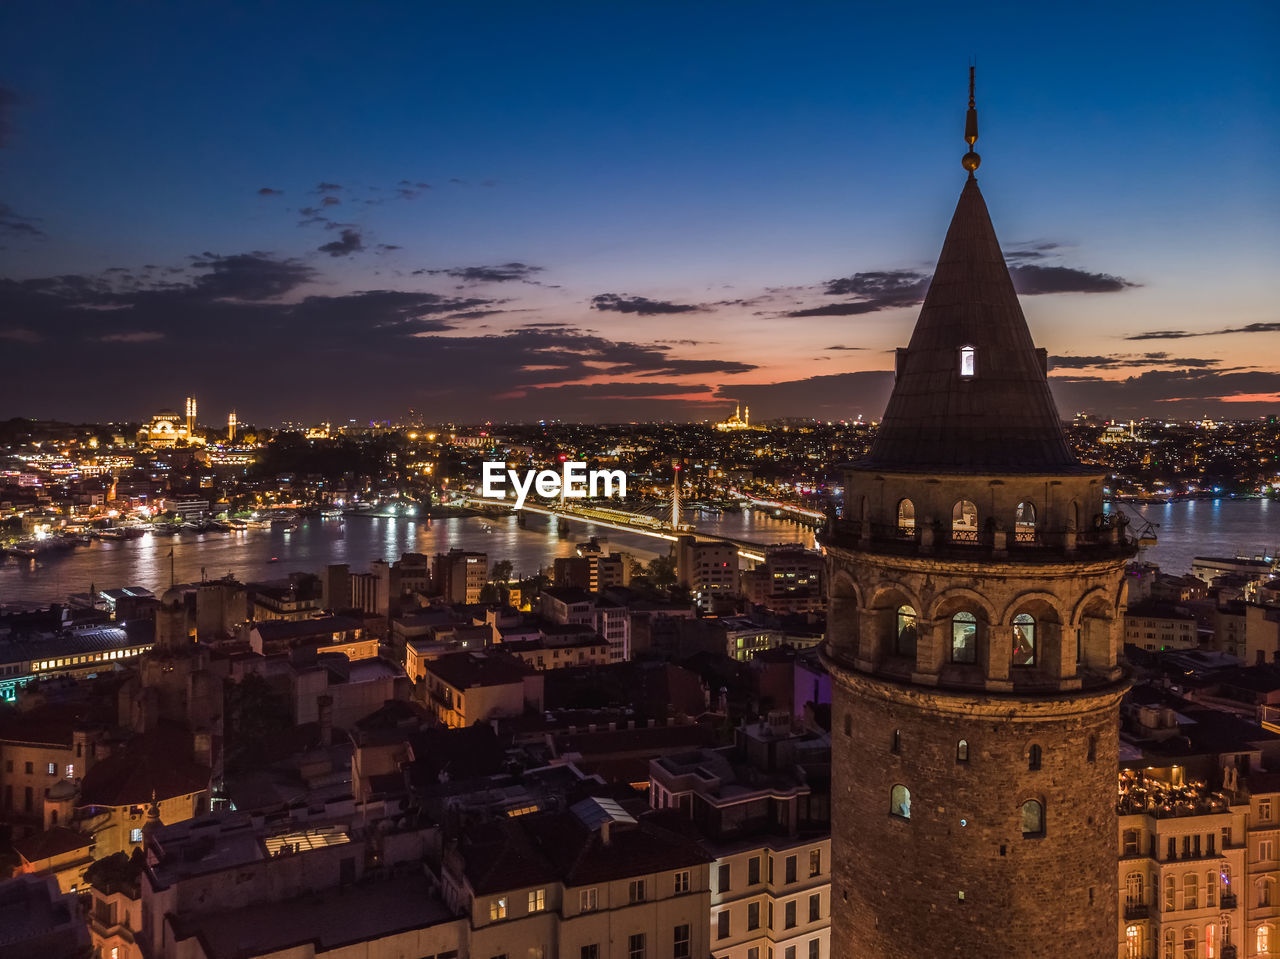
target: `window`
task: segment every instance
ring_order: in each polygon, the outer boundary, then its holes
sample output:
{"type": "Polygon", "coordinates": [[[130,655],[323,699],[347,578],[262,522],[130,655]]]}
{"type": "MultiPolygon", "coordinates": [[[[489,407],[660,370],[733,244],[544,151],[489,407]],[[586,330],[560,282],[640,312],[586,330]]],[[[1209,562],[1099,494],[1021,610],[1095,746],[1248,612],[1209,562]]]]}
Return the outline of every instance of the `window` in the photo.
{"type": "Polygon", "coordinates": [[[969,745],[966,739],[958,740],[956,752],[956,758],[957,762],[966,763],[969,759],[969,745]]]}
{"type": "Polygon", "coordinates": [[[1139,850],[1139,839],[1140,835],[1138,830],[1130,829],[1123,832],[1123,855],[1128,856],[1137,855],[1139,850]]]}
{"type": "Polygon", "coordinates": [[[821,917],[821,895],[817,893],[809,895],[809,922],[818,921],[821,917]]]}
{"type": "Polygon", "coordinates": [[[958,612],[952,619],[951,659],[953,663],[964,664],[972,664],[977,662],[977,621],[975,615],[969,612],[958,612]]]}
{"type": "Polygon", "coordinates": [[[67,764],[65,767],[65,779],[74,779],[74,764],[67,764]]]}
{"type": "Polygon", "coordinates": [[[952,542],[971,542],[976,543],[978,539],[978,517],[976,505],[972,502],[967,500],[960,500],[953,506],[951,533],[952,542]]]}
{"type": "Polygon", "coordinates": [[[1096,737],[1090,736],[1088,740],[1087,753],[1087,762],[1092,763],[1096,762],[1097,742],[1096,737]]]}
{"type": "Polygon", "coordinates": [[[808,955],[809,959],[820,959],[821,953],[821,944],[820,940],[815,938],[808,941],[808,955]]]}
{"type": "Polygon", "coordinates": [[[753,885],[758,884],[761,880],[760,861],[759,857],[752,857],[748,862],[748,885],[753,885]]]}
{"type": "Polygon", "coordinates": [[[1184,899],[1183,904],[1183,909],[1195,909],[1199,908],[1199,891],[1198,876],[1193,873],[1184,876],[1183,891],[1183,895],[1184,899]]]}
{"type": "Polygon", "coordinates": [[[910,809],[911,799],[909,790],[905,785],[894,785],[891,791],[891,814],[906,819],[910,819],[910,809]]]}
{"type": "Polygon", "coordinates": [[[1015,543],[1031,543],[1035,541],[1036,511],[1032,503],[1024,501],[1019,503],[1015,515],[1015,543]]]}
{"type": "Polygon", "coordinates": [[[25,762],[25,773],[29,775],[33,773],[33,762],[25,762]]]}
{"type": "Polygon", "coordinates": [[[687,893],[690,888],[690,872],[686,870],[674,873],[674,891],[676,894],[687,893]]]}
{"type": "Polygon", "coordinates": [[[645,880],[641,879],[629,881],[629,902],[634,904],[645,901],[645,880]]]}
{"type": "Polygon", "coordinates": [[[1177,859],[1176,846],[1176,838],[1170,836],[1167,841],[1166,859],[1171,861],[1177,859]]]}
{"type": "Polygon", "coordinates": [[[1026,800],[1021,808],[1022,833],[1024,837],[1038,837],[1043,836],[1045,831],[1044,812],[1042,804],[1036,800],[1026,800]]]}
{"type": "Polygon", "coordinates": [[[974,347],[970,346],[965,346],[960,348],[959,361],[960,359],[960,376],[963,378],[970,378],[974,376],[976,368],[976,352],[974,347]]]}
{"type": "Polygon", "coordinates": [[[644,933],[637,933],[629,936],[628,943],[628,959],[645,959],[646,953],[646,937],[644,933]]]}
{"type": "Polygon", "coordinates": [[[594,888],[585,889],[580,892],[580,912],[592,912],[598,910],[598,889],[594,888]]]}
{"type": "Polygon", "coordinates": [[[1205,897],[1207,907],[1217,907],[1218,879],[1217,871],[1209,870],[1206,874],[1205,897]]]}
{"type": "Polygon", "coordinates": [[[915,511],[913,503],[910,499],[903,499],[898,503],[897,518],[897,523],[900,534],[907,535],[914,533],[915,525],[915,511]]]}
{"type": "Polygon", "coordinates": [[[717,915],[717,939],[724,939],[729,937],[730,933],[730,911],[726,909],[717,915]]]}
{"type": "Polygon", "coordinates": [[[1216,836],[1213,832],[1206,835],[1207,851],[1207,856],[1212,856],[1216,855],[1216,836]]]}
{"type": "Polygon", "coordinates": [[[819,876],[822,871],[822,866],[821,861],[822,855],[820,847],[810,850],[809,859],[809,876],[814,877],[819,876]]]}
{"type": "Polygon", "coordinates": [[[1272,927],[1268,924],[1263,924],[1258,927],[1256,931],[1255,943],[1257,955],[1262,956],[1269,955],[1272,938],[1272,927]]]}
{"type": "Polygon", "coordinates": [[[141,843],[143,836],[141,828],[132,828],[130,835],[130,843],[141,843]]]}
{"type": "Polygon", "coordinates": [[[527,901],[528,912],[533,913],[545,910],[546,906],[545,889],[539,889],[528,892],[527,901]]]}
{"type": "Polygon", "coordinates": [[[1042,761],[1042,748],[1037,744],[1033,744],[1029,747],[1028,754],[1028,769],[1034,771],[1041,769],[1042,761]]]}
{"type": "Polygon", "coordinates": [[[747,951],[747,959],[760,959],[760,954],[759,947],[750,947],[747,951]]]}
{"type": "Polygon", "coordinates": [[[916,654],[917,642],[917,613],[911,605],[902,605],[897,610],[897,624],[894,649],[896,654],[914,658],[916,654]]]}
{"type": "Polygon", "coordinates": [[[784,912],[784,928],[789,929],[794,928],[797,924],[797,903],[795,898],[785,903],[784,912]]]}
{"type": "Polygon", "coordinates": [[[580,950],[580,959],[599,959],[599,944],[583,945],[580,950]]]}
{"type": "Polygon", "coordinates": [[[731,887],[731,874],[730,865],[726,863],[719,865],[717,873],[717,890],[722,893],[730,891],[731,887]]]}
{"type": "Polygon", "coordinates": [[[1213,923],[1208,923],[1205,928],[1205,959],[1217,959],[1218,954],[1217,949],[1217,926],[1213,923]]]}
{"type": "Polygon", "coordinates": [[[1174,876],[1170,875],[1165,877],[1164,885],[1163,906],[1163,911],[1172,911],[1176,910],[1176,880],[1174,876]]]}
{"type": "Polygon", "coordinates": [[[1036,625],[1034,619],[1029,614],[1023,613],[1014,617],[1012,644],[1012,664],[1016,666],[1033,666],[1036,662],[1036,625]]]}
{"type": "Polygon", "coordinates": [[[49,762],[47,767],[47,771],[49,775],[57,775],[57,764],[53,762],[49,762]]]}
{"type": "Polygon", "coordinates": [[[690,959],[691,953],[691,928],[689,924],[682,924],[674,927],[673,934],[673,959],[690,959]]]}
{"type": "Polygon", "coordinates": [[[1131,907],[1141,906],[1145,903],[1144,896],[1144,881],[1141,873],[1134,872],[1127,875],[1125,888],[1126,896],[1126,906],[1131,907]]]}
{"type": "Polygon", "coordinates": [[[747,908],[747,928],[749,932],[758,929],[760,925],[760,906],[758,902],[750,902],[747,908]]]}
{"type": "Polygon", "coordinates": [[[1258,804],[1258,818],[1260,822],[1270,822],[1272,819],[1272,801],[1269,799],[1261,799],[1258,804]]]}
{"type": "Polygon", "coordinates": [[[1162,959],[1176,959],[1176,951],[1177,933],[1175,929],[1167,928],[1164,934],[1164,943],[1162,959]]]}
{"type": "Polygon", "coordinates": [[[797,882],[797,857],[793,855],[785,858],[785,877],[784,882],[788,884],[797,882]]]}
{"type": "Polygon", "coordinates": [[[1141,951],[1141,929],[1136,925],[1130,925],[1126,927],[1125,937],[1126,941],[1126,955],[1127,959],[1143,959],[1141,951]]]}
{"type": "Polygon", "coordinates": [[[1196,959],[1197,945],[1197,937],[1195,928],[1191,926],[1185,926],[1183,932],[1183,959],[1196,959]]]}
{"type": "Polygon", "coordinates": [[[793,946],[787,946],[784,952],[784,959],[796,959],[796,955],[797,951],[796,946],[792,945],[793,946]]]}
{"type": "Polygon", "coordinates": [[[505,897],[501,897],[490,900],[489,909],[489,916],[490,920],[498,920],[507,918],[507,902],[505,897]]]}
{"type": "Polygon", "coordinates": [[[1257,888],[1258,893],[1257,900],[1259,907],[1270,907],[1276,903],[1275,888],[1276,879],[1272,877],[1264,877],[1258,881],[1257,888]]]}
{"type": "Polygon", "coordinates": [[[1258,844],[1258,861],[1270,861],[1273,857],[1273,845],[1271,840],[1260,840],[1258,844]]]}

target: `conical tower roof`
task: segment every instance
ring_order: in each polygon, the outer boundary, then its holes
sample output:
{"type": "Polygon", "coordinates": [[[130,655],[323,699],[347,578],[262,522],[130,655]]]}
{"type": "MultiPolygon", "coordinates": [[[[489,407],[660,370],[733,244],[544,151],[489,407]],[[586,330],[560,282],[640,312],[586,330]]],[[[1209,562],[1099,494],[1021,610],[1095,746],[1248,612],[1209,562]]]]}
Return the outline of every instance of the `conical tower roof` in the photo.
{"type": "Polygon", "coordinates": [[[973,473],[1036,473],[1077,472],[1080,467],[1067,442],[1047,382],[1044,354],[1034,345],[976,179],[971,174],[962,191],[909,346],[899,353],[897,379],[870,454],[856,465],[865,469],[973,473]],[[962,365],[962,350],[972,348],[972,373],[962,365]]]}

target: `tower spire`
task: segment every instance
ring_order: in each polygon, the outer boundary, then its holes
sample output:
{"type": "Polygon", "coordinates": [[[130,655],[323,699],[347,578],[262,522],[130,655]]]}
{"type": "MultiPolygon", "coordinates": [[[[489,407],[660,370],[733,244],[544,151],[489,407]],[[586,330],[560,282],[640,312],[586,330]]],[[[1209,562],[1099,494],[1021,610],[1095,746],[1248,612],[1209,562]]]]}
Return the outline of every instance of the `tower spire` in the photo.
{"type": "Polygon", "coordinates": [[[973,151],[973,147],[978,137],[978,130],[975,100],[975,78],[976,66],[969,66],[969,93],[968,110],[966,115],[965,140],[969,147],[968,151],[962,159],[962,167],[969,172],[969,178],[973,179],[974,172],[979,167],[981,160],[980,155],[973,151]]]}

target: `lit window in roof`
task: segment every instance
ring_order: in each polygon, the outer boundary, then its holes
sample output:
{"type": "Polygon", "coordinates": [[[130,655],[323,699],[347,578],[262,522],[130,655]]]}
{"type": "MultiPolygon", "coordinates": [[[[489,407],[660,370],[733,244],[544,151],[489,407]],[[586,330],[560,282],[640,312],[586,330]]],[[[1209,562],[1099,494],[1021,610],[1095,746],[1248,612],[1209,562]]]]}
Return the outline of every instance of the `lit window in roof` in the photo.
{"type": "Polygon", "coordinates": [[[965,346],[960,349],[960,375],[963,377],[973,377],[975,374],[975,349],[970,346],[965,346]]]}

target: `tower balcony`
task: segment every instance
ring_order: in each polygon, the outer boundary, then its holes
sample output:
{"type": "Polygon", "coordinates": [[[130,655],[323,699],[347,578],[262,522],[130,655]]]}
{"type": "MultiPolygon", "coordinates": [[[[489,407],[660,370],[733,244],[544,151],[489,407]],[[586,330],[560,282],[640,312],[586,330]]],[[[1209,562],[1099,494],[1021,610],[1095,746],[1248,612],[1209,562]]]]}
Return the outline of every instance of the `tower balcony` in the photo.
{"type": "Polygon", "coordinates": [[[933,557],[940,560],[965,562],[986,561],[1057,564],[1074,561],[1096,561],[1131,557],[1136,553],[1137,545],[1130,537],[1121,513],[1105,517],[1086,530],[1018,527],[1010,531],[991,525],[981,529],[962,527],[947,528],[944,524],[883,524],[866,520],[832,518],[818,536],[823,544],[853,551],[908,557],[933,557]]]}

